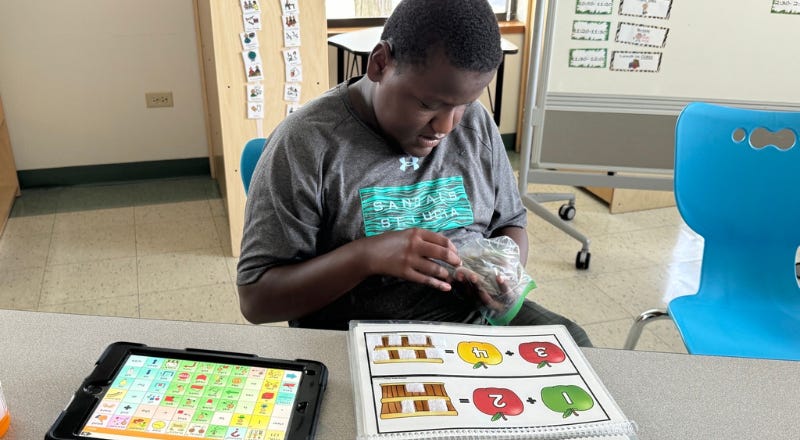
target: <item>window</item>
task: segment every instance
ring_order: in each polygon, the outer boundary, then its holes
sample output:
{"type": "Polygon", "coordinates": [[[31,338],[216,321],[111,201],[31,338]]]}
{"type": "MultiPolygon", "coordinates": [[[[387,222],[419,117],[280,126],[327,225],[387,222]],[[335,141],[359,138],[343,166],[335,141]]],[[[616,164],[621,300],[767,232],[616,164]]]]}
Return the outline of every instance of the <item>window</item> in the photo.
{"type": "MultiPolygon", "coordinates": [[[[329,26],[377,26],[382,25],[385,19],[401,0],[326,0],[326,14],[329,26]]],[[[512,19],[516,17],[516,6],[517,0],[488,0],[500,20],[512,19]]]]}

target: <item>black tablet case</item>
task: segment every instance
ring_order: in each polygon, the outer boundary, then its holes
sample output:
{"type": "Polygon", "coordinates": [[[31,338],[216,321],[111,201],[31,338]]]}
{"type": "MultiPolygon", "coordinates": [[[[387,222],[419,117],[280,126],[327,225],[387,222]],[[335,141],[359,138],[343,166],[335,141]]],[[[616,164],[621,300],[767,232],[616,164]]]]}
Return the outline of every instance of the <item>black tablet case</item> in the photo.
{"type": "Polygon", "coordinates": [[[285,360],[259,357],[255,355],[193,348],[175,349],[148,346],[143,344],[121,341],[110,344],[96,361],[94,370],[85,378],[69,403],[59,416],[45,436],[45,440],[72,440],[79,439],[77,431],[82,428],[129,354],[135,354],[202,361],[284,369],[302,372],[301,388],[297,395],[287,435],[287,440],[314,438],[323,393],[327,383],[327,368],[321,362],[310,360],[285,360]]]}

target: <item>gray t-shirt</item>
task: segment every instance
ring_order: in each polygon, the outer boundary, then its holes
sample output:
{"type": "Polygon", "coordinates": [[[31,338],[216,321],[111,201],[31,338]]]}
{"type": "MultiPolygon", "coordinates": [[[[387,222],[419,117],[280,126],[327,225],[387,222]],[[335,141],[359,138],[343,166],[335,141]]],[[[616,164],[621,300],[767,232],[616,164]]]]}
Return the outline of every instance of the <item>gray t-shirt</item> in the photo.
{"type": "MultiPolygon", "coordinates": [[[[354,240],[388,231],[417,227],[436,231],[450,238],[457,247],[468,240],[492,235],[493,231],[508,226],[525,227],[526,212],[521,202],[512,170],[497,128],[485,108],[479,102],[469,105],[457,127],[425,158],[412,157],[390,144],[357,116],[349,100],[346,83],[342,83],[288,116],[273,132],[254,172],[249,190],[237,280],[238,285],[252,284],[270,267],[301,262],[326,253],[354,240]]],[[[333,303],[293,323],[305,327],[346,329],[350,319],[414,319],[444,321],[480,322],[481,318],[472,303],[423,285],[387,276],[369,277],[333,303]]]]}

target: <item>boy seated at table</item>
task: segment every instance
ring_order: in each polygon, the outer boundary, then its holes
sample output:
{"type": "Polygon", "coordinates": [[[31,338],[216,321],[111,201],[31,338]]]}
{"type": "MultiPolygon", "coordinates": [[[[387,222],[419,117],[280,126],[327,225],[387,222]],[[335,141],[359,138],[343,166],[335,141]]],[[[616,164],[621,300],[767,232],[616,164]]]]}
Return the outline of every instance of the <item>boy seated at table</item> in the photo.
{"type": "MultiPolygon", "coordinates": [[[[447,267],[460,267],[459,246],[476,239],[507,236],[517,244],[523,268],[527,257],[526,215],[498,129],[486,109],[477,101],[493,77],[502,58],[499,28],[494,14],[486,0],[402,0],[388,19],[379,41],[370,54],[365,75],[343,82],[288,116],[271,134],[250,184],[237,280],[241,309],[246,319],[255,323],[287,321],[294,326],[346,330],[351,319],[404,319],[485,324],[486,320],[470,298],[480,297],[474,277],[454,277],[447,267]]],[[[565,324],[580,345],[590,345],[588,336],[577,324],[526,299],[510,325],[565,324]]]]}

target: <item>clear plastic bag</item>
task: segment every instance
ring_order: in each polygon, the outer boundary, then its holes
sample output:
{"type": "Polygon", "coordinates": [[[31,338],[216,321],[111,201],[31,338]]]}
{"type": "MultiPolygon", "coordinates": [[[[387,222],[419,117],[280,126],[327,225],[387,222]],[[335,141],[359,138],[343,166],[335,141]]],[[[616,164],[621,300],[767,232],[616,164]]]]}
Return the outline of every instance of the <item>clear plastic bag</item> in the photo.
{"type": "Polygon", "coordinates": [[[451,269],[451,275],[456,281],[467,280],[469,284],[474,284],[475,289],[456,289],[455,293],[465,299],[474,301],[484,317],[493,325],[507,325],[518,313],[526,296],[536,285],[521,264],[518,245],[508,236],[500,236],[488,239],[482,238],[464,243],[458,251],[463,265],[451,269]],[[503,280],[499,284],[498,279],[503,280]]]}

